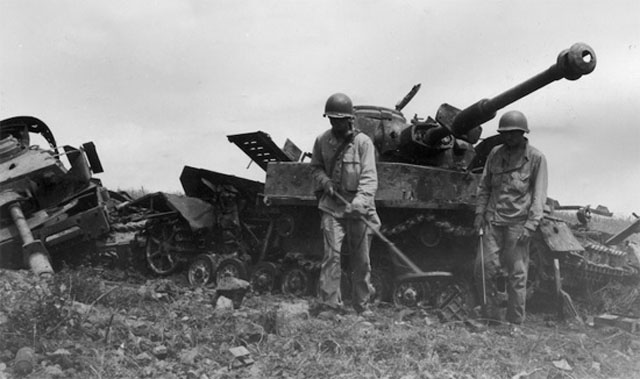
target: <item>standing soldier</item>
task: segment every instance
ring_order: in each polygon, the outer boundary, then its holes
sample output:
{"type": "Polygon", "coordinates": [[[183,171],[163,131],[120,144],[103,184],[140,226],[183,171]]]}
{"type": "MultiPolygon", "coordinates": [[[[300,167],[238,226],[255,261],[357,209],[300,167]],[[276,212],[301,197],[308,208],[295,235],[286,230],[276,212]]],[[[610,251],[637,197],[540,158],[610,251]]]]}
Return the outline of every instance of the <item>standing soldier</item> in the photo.
{"type": "Polygon", "coordinates": [[[367,318],[373,314],[368,306],[368,301],[374,290],[370,282],[371,271],[369,253],[373,233],[360,218],[365,217],[379,227],[380,222],[376,212],[374,200],[378,184],[375,160],[375,148],[370,138],[354,128],[354,115],[352,102],[348,96],[337,92],[328,98],[323,116],[329,118],[331,128],[319,136],[314,143],[311,164],[313,178],[318,189],[319,201],[318,207],[321,211],[321,226],[324,236],[324,255],[321,268],[319,288],[319,300],[322,307],[337,312],[343,312],[341,290],[341,250],[343,241],[346,237],[349,249],[352,272],[352,290],[353,306],[357,313],[367,318]],[[344,204],[337,195],[347,200],[350,204],[344,204]]]}
{"type": "Polygon", "coordinates": [[[476,276],[479,289],[486,290],[487,303],[483,310],[486,318],[497,319],[496,286],[495,276],[500,266],[506,269],[508,275],[507,286],[508,300],[506,318],[510,323],[521,324],[525,318],[526,287],[529,258],[529,241],[543,216],[543,207],[546,201],[547,187],[547,166],[545,157],[542,153],[529,144],[523,133],[529,133],[526,117],[520,111],[509,111],[502,116],[499,122],[498,132],[502,135],[504,144],[494,148],[488,156],[479,185],[474,226],[481,236],[482,249],[476,260],[476,276]],[[481,276],[483,267],[485,271],[481,276]]]}

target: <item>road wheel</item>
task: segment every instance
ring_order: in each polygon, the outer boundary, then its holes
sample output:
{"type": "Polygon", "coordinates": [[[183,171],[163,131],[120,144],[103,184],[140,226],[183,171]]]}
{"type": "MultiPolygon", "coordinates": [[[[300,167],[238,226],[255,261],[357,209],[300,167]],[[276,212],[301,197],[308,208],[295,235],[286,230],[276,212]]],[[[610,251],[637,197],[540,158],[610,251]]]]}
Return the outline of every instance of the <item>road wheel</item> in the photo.
{"type": "Polygon", "coordinates": [[[294,267],[287,270],[284,274],[282,280],[281,289],[283,294],[288,295],[297,296],[297,297],[309,294],[313,288],[312,279],[307,271],[297,267],[294,267]]]}
{"type": "Polygon", "coordinates": [[[396,306],[403,307],[415,307],[424,299],[425,295],[425,290],[423,285],[421,282],[413,280],[407,280],[401,281],[396,285],[393,295],[393,301],[396,306]]]}
{"type": "Polygon", "coordinates": [[[251,276],[251,281],[252,287],[255,292],[259,294],[269,293],[273,291],[275,288],[280,275],[278,267],[274,263],[270,262],[260,262],[255,268],[251,276]]]}
{"type": "Polygon", "coordinates": [[[177,249],[173,244],[175,232],[171,224],[158,224],[151,228],[148,235],[145,251],[147,263],[152,271],[159,275],[168,275],[175,271],[179,266],[178,253],[177,249]]]}
{"type": "Polygon", "coordinates": [[[199,254],[190,264],[188,270],[188,280],[192,287],[203,287],[213,281],[217,268],[217,261],[214,254],[199,254]]]}
{"type": "Polygon", "coordinates": [[[216,283],[219,283],[222,278],[227,277],[234,277],[240,279],[246,280],[248,275],[247,274],[247,269],[245,263],[241,260],[237,258],[233,257],[228,257],[222,259],[219,263],[216,272],[216,283]]]}

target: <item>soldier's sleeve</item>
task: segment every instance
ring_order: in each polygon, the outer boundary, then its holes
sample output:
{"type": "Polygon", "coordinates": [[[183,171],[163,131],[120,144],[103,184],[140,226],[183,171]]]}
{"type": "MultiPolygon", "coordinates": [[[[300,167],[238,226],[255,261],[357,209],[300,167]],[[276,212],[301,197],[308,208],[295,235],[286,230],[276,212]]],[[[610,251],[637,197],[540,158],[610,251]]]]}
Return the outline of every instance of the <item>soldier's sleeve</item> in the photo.
{"type": "Polygon", "coordinates": [[[312,178],[317,189],[324,186],[327,182],[331,180],[327,174],[324,166],[324,162],[322,152],[320,138],[318,137],[315,141],[312,152],[312,156],[310,164],[312,173],[312,178]]]}
{"type": "Polygon", "coordinates": [[[488,156],[486,161],[476,194],[477,196],[475,214],[484,214],[490,197],[491,187],[491,173],[489,169],[490,163],[493,159],[495,150],[492,150],[488,156]]]}
{"type": "Polygon", "coordinates": [[[374,205],[375,196],[378,186],[378,181],[375,157],[375,148],[370,138],[366,137],[367,138],[362,138],[362,142],[359,144],[358,149],[360,156],[361,171],[356,195],[353,200],[353,204],[374,205]]]}
{"type": "Polygon", "coordinates": [[[543,217],[543,211],[547,196],[548,176],[547,165],[546,158],[542,154],[535,174],[532,192],[532,200],[527,220],[525,224],[526,228],[532,231],[536,230],[540,221],[543,217]]]}

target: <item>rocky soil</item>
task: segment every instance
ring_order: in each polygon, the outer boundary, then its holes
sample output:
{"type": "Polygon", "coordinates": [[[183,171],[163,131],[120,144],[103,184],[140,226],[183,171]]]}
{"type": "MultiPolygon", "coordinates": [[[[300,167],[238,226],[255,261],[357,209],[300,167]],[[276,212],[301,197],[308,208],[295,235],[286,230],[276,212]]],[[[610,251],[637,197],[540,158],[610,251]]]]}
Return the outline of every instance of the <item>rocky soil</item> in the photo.
{"type": "Polygon", "coordinates": [[[631,301],[637,302],[638,286],[631,286],[603,291],[599,303],[577,304],[585,323],[558,321],[554,313],[533,312],[521,328],[499,325],[480,329],[477,323],[453,322],[441,323],[430,309],[398,309],[387,303],[374,306],[376,318],[364,319],[353,313],[320,318],[314,315],[312,299],[288,298],[278,295],[247,294],[239,308],[210,288],[191,289],[182,276],[151,280],[132,273],[84,268],[58,272],[50,282],[41,282],[26,271],[0,270],[0,378],[194,378],[509,378],[640,378],[640,335],[612,327],[594,327],[588,314],[608,311],[617,304],[610,299],[613,294],[636,294],[631,301]],[[32,358],[16,364],[16,353],[25,346],[33,352],[32,358]]]}

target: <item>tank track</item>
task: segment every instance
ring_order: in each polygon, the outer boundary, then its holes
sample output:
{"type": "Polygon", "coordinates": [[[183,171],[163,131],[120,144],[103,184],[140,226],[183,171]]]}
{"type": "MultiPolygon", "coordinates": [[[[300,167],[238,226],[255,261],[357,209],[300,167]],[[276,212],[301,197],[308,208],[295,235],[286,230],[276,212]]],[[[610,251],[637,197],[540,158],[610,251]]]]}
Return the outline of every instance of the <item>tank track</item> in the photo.
{"type": "MultiPolygon", "coordinates": [[[[396,282],[393,296],[393,300],[396,305],[403,306],[425,306],[436,309],[436,313],[442,322],[459,321],[467,319],[470,311],[476,303],[472,300],[475,296],[471,287],[452,277],[452,278],[431,279],[426,278],[418,282],[396,282]]],[[[406,232],[410,233],[422,224],[430,224],[435,226],[442,237],[446,236],[458,238],[463,237],[471,237],[476,235],[474,228],[453,224],[444,216],[439,216],[433,213],[422,213],[411,217],[400,223],[388,228],[383,227],[381,231],[385,236],[391,238],[406,232]]]]}
{"type": "Polygon", "coordinates": [[[457,226],[444,219],[440,219],[435,215],[431,213],[426,214],[418,214],[392,227],[389,228],[382,226],[381,231],[385,236],[390,237],[405,232],[418,225],[429,222],[432,223],[439,228],[442,232],[453,236],[462,237],[469,237],[475,235],[475,230],[471,227],[457,226]]]}
{"type": "Polygon", "coordinates": [[[586,282],[595,285],[600,285],[612,281],[622,281],[626,279],[638,276],[639,272],[637,268],[627,265],[626,262],[627,253],[623,251],[591,241],[583,241],[584,253],[571,252],[565,260],[565,282],[580,285],[586,282]]]}
{"type": "MultiPolygon", "coordinates": [[[[460,285],[459,281],[448,279],[435,285],[426,279],[424,285],[415,283],[421,289],[428,287],[429,291],[416,291],[420,298],[415,299],[415,305],[421,305],[438,308],[438,315],[444,320],[449,321],[466,319],[470,305],[469,300],[473,295],[472,291],[467,285],[460,285]],[[432,292],[437,289],[437,293],[432,292]]],[[[470,237],[476,235],[473,228],[453,224],[443,216],[440,217],[432,213],[421,213],[413,216],[391,227],[382,227],[381,232],[387,237],[399,236],[404,233],[413,231],[422,224],[432,224],[444,235],[455,237],[470,237]]],[[[321,268],[321,262],[319,257],[309,257],[299,252],[289,252],[282,259],[283,277],[287,276],[289,271],[302,270],[307,276],[314,287],[307,292],[313,295],[317,278],[321,268]]],[[[400,306],[411,306],[402,301],[396,301],[397,294],[388,293],[395,303],[400,306]]],[[[407,290],[413,290],[412,286],[407,290]]],[[[394,292],[391,288],[388,292],[394,292]]],[[[377,269],[373,266],[372,271],[377,269]]]]}

